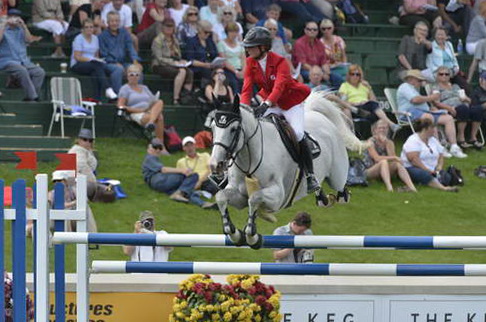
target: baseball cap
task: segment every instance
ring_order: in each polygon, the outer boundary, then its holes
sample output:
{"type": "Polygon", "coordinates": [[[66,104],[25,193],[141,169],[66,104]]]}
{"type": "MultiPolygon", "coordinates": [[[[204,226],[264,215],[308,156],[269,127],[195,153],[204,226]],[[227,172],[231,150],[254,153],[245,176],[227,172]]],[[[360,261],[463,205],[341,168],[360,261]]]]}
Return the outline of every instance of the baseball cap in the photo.
{"type": "Polygon", "coordinates": [[[23,12],[18,9],[12,8],[8,10],[7,15],[10,16],[21,16],[23,12]]]}
{"type": "Polygon", "coordinates": [[[140,212],[139,219],[139,221],[143,221],[149,219],[150,219],[154,220],[155,218],[152,212],[147,210],[143,210],[145,211],[140,212]]]}
{"type": "Polygon", "coordinates": [[[182,144],[184,147],[187,143],[191,143],[195,144],[196,143],[195,139],[191,136],[186,136],[182,141],[182,144]]]}

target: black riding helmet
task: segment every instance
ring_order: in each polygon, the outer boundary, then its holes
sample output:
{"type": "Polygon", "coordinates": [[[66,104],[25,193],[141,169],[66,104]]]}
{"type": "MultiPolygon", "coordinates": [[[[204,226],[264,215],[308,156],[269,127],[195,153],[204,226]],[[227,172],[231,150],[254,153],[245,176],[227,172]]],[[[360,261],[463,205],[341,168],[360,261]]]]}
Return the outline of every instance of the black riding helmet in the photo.
{"type": "Polygon", "coordinates": [[[244,38],[243,42],[243,46],[246,47],[250,47],[263,46],[268,50],[270,49],[272,45],[272,41],[270,32],[267,28],[263,27],[252,27],[248,32],[244,38]]]}

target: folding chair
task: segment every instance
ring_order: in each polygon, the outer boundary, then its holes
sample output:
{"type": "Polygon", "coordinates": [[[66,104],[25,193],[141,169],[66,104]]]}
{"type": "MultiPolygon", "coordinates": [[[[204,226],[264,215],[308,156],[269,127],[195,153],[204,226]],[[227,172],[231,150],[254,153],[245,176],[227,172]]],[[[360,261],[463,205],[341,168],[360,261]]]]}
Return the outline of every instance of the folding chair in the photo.
{"type": "Polygon", "coordinates": [[[53,77],[50,82],[53,111],[48,132],[49,137],[51,134],[54,123],[60,121],[61,129],[61,137],[64,137],[64,118],[78,119],[82,119],[81,128],[83,128],[86,120],[91,118],[91,129],[95,138],[95,109],[96,103],[82,100],[82,94],[80,82],[77,78],[69,77],[53,77]]]}
{"type": "MultiPolygon", "coordinates": [[[[397,120],[397,122],[402,128],[407,126],[411,128],[412,132],[415,133],[415,132],[411,118],[411,114],[408,112],[402,112],[398,110],[397,95],[397,89],[393,88],[385,88],[384,91],[385,96],[387,99],[392,109],[392,111],[395,116],[397,120]]],[[[392,138],[393,139],[398,131],[397,131],[393,133],[392,138]]]]}

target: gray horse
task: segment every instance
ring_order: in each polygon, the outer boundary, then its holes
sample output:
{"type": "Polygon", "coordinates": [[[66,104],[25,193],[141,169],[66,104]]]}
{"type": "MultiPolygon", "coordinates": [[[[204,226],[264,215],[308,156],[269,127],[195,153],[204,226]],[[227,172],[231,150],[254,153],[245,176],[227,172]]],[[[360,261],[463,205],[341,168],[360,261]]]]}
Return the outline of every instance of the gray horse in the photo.
{"type": "MultiPolygon", "coordinates": [[[[269,121],[255,118],[251,108],[240,104],[237,97],[232,106],[223,106],[217,103],[215,117],[213,124],[213,146],[210,164],[213,174],[219,175],[228,169],[228,185],[216,194],[216,200],[222,216],[224,233],[237,245],[247,244],[253,248],[260,248],[262,241],[261,235],[257,233],[255,220],[257,215],[274,223],[276,219],[273,214],[307,194],[306,184],[305,180],[297,181],[300,171],[298,165],[293,160],[281,140],[274,124],[269,121]],[[229,216],[228,205],[241,209],[249,207],[248,221],[243,231],[235,228],[229,216]],[[257,187],[252,194],[248,185],[257,187]]],[[[326,179],[331,188],[337,190],[337,202],[348,202],[349,194],[345,187],[348,170],[348,156],[346,148],[353,150],[360,150],[366,147],[350,130],[344,121],[345,117],[338,107],[325,98],[324,94],[316,92],[309,95],[305,102],[305,129],[320,145],[322,152],[314,161],[314,171],[317,179],[321,182],[326,179]]],[[[316,199],[321,205],[328,206],[333,202],[319,190],[316,194],[316,199]]]]}

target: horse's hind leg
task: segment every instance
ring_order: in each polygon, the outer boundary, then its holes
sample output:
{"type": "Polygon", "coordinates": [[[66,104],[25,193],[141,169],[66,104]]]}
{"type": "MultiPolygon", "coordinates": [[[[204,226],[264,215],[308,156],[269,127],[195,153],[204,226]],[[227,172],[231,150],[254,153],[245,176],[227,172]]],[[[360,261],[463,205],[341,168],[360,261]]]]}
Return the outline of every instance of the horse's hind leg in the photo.
{"type": "Polygon", "coordinates": [[[242,195],[235,189],[226,189],[221,191],[216,194],[216,199],[220,213],[222,218],[223,232],[228,235],[230,239],[236,246],[240,246],[245,244],[245,237],[242,231],[236,228],[232,222],[229,214],[228,207],[228,200],[231,198],[233,204],[238,208],[242,208],[246,205],[247,199],[242,195]]]}

